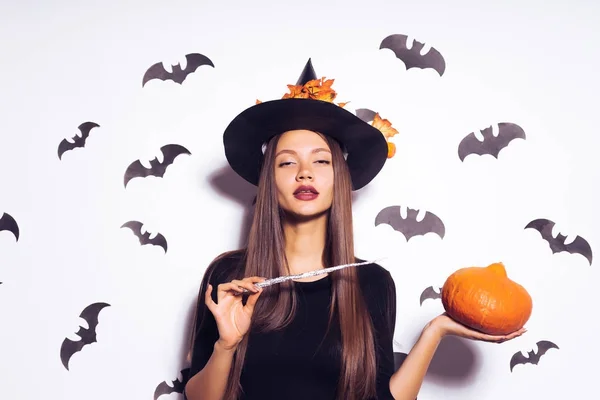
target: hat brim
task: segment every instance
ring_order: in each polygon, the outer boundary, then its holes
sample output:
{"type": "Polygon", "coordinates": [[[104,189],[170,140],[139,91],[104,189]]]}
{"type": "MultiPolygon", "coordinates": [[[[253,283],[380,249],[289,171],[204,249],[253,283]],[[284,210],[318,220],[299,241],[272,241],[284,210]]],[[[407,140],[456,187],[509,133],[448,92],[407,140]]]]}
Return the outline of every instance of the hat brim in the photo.
{"type": "Polygon", "coordinates": [[[321,100],[290,98],[263,102],[248,108],[235,117],[225,130],[223,138],[226,158],[234,171],[251,184],[258,185],[263,156],[263,144],[276,135],[287,131],[302,129],[314,131],[330,136],[342,144],[347,154],[346,160],[352,180],[353,190],[357,190],[368,184],[380,171],[386,162],[388,150],[387,141],[380,131],[350,112],[335,104],[321,100]]]}

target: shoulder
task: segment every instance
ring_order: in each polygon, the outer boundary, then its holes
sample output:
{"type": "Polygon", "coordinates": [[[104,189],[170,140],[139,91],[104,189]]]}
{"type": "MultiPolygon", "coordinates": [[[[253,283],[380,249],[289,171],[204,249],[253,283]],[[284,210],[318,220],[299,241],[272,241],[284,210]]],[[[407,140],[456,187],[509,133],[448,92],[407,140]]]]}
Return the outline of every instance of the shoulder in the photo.
{"type": "MultiPolygon", "coordinates": [[[[362,266],[358,266],[358,272],[359,280],[363,289],[374,290],[388,290],[393,289],[395,292],[395,284],[390,272],[380,265],[376,263],[371,263],[362,266]]],[[[357,262],[362,262],[366,261],[357,258],[357,262]]]]}
{"type": "Polygon", "coordinates": [[[394,280],[390,272],[379,264],[375,263],[371,263],[362,266],[358,266],[358,276],[362,293],[373,322],[377,329],[390,330],[390,335],[393,335],[393,330],[395,325],[396,311],[396,288],[394,280]]]}
{"type": "MultiPolygon", "coordinates": [[[[391,309],[395,309],[396,297],[396,288],[394,280],[389,271],[377,263],[366,264],[358,267],[358,279],[360,283],[361,290],[366,300],[368,305],[371,310],[391,309]]],[[[359,263],[364,260],[357,259],[359,263]]]]}
{"type": "Polygon", "coordinates": [[[226,282],[239,277],[243,274],[246,253],[244,249],[239,249],[225,252],[220,254],[212,260],[206,269],[204,276],[205,281],[209,282],[214,286],[224,282],[226,282]]]}

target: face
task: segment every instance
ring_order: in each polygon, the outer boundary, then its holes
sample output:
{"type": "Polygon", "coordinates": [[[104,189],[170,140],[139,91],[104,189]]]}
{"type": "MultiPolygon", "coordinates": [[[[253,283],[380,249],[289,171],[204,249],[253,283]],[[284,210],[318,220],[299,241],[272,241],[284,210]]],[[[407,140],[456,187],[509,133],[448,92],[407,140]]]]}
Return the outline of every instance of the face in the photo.
{"type": "Polygon", "coordinates": [[[331,207],[333,196],[334,175],[332,163],[332,156],[328,145],[324,138],[314,132],[305,130],[297,130],[284,133],[280,138],[275,151],[274,169],[278,199],[280,206],[289,213],[305,218],[322,214],[331,207]]]}

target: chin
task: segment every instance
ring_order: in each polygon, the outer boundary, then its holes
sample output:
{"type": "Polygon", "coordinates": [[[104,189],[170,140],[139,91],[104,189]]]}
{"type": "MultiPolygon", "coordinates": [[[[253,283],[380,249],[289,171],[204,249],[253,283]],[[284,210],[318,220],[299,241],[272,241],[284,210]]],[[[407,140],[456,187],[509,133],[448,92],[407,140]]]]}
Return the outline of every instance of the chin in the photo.
{"type": "Polygon", "coordinates": [[[329,211],[329,207],[316,207],[312,206],[308,207],[292,207],[294,206],[288,208],[284,208],[285,213],[293,218],[298,219],[305,221],[307,220],[320,218],[329,211]]]}

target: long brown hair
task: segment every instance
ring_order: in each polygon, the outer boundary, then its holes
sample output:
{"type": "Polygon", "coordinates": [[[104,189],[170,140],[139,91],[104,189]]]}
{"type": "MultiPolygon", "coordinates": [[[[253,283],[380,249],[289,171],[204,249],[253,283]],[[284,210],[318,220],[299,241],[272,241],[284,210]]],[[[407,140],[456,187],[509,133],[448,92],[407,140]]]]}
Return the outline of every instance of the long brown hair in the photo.
{"type": "MultiPolygon", "coordinates": [[[[372,324],[358,280],[357,270],[353,267],[332,272],[332,296],[330,323],[337,309],[341,333],[341,375],[338,383],[337,398],[347,400],[359,400],[376,397],[376,358],[372,324]]],[[[281,135],[277,135],[267,143],[259,182],[254,214],[245,255],[243,276],[262,276],[268,278],[289,273],[284,250],[284,237],[282,225],[283,214],[278,204],[275,186],[274,171],[275,150],[281,135]]],[[[331,150],[334,173],[333,203],[329,211],[325,250],[323,261],[326,266],[331,266],[355,262],[352,215],[352,184],[342,150],[338,142],[326,136],[321,135],[327,142],[331,150]]],[[[297,302],[292,281],[272,286],[262,295],[254,309],[251,328],[253,332],[281,329],[293,319],[297,302]]],[[[241,389],[240,379],[248,343],[248,334],[238,346],[227,384],[224,399],[229,400],[237,399],[241,389]]]]}

